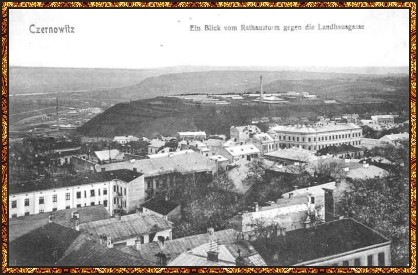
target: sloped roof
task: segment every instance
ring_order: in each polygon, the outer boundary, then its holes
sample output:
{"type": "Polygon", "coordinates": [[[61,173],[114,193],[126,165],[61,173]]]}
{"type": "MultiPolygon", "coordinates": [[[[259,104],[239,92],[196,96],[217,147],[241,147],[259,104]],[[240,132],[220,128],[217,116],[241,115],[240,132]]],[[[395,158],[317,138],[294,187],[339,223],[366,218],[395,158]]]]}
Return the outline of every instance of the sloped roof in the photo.
{"type": "Polygon", "coordinates": [[[70,228],[73,227],[72,212],[79,212],[79,224],[101,220],[110,218],[109,213],[103,205],[96,205],[94,206],[89,206],[81,208],[76,208],[59,210],[52,213],[40,213],[35,215],[23,216],[15,218],[9,220],[9,241],[12,241],[19,237],[28,233],[47,224],[48,224],[50,214],[54,214],[53,222],[62,226],[70,228]]]}
{"type": "Polygon", "coordinates": [[[255,145],[251,144],[246,144],[244,145],[235,146],[227,147],[225,148],[227,152],[233,156],[240,156],[250,154],[256,154],[260,153],[260,151],[255,145]]]}
{"type": "Polygon", "coordinates": [[[384,177],[388,175],[387,171],[379,167],[372,165],[367,166],[369,167],[363,167],[363,166],[353,170],[348,171],[347,173],[347,177],[354,179],[362,179],[380,177],[384,177]]]}
{"type": "Polygon", "coordinates": [[[197,152],[188,152],[183,154],[151,159],[133,160],[124,162],[120,162],[101,165],[97,167],[101,168],[102,167],[106,169],[106,171],[111,170],[126,169],[133,170],[133,168],[137,168],[137,171],[143,173],[145,177],[158,175],[176,172],[185,173],[197,172],[204,171],[212,171],[214,168],[214,164],[204,156],[197,152]]]}
{"type": "MultiPolygon", "coordinates": [[[[188,250],[203,244],[209,242],[209,235],[205,233],[206,234],[201,234],[189,236],[181,238],[170,240],[165,241],[165,245],[163,250],[157,242],[146,243],[141,245],[139,250],[133,249],[135,248],[125,246],[117,249],[120,249],[126,253],[137,255],[145,259],[158,265],[160,259],[155,255],[158,253],[170,254],[172,260],[182,253],[188,250]]],[[[231,229],[228,229],[215,232],[215,237],[219,240],[220,244],[227,244],[235,242],[237,237],[238,231],[231,229]]]]}
{"type": "Polygon", "coordinates": [[[162,196],[157,196],[147,201],[141,205],[142,207],[146,208],[163,215],[167,215],[168,214],[175,209],[181,205],[178,203],[173,201],[167,200],[162,196]]]}
{"type": "Polygon", "coordinates": [[[109,150],[95,151],[94,153],[100,161],[104,161],[109,160],[109,157],[114,160],[115,159],[123,159],[123,153],[116,149],[113,149],[109,150]]]}
{"type": "Polygon", "coordinates": [[[96,266],[100,267],[111,266],[149,266],[152,264],[137,256],[128,254],[127,254],[115,248],[109,248],[106,246],[101,244],[85,234],[81,234],[72,244],[65,253],[63,257],[57,263],[58,266],[90,266],[94,267],[96,266]]]}
{"type": "Polygon", "coordinates": [[[351,123],[346,123],[348,124],[328,124],[323,126],[313,127],[308,127],[304,125],[295,126],[295,125],[290,126],[280,125],[275,126],[270,129],[270,130],[278,132],[285,132],[306,133],[319,133],[317,134],[324,132],[348,130],[357,129],[361,129],[361,127],[355,124],[351,123]]]}
{"type": "Polygon", "coordinates": [[[400,140],[409,139],[409,133],[401,133],[397,134],[394,134],[386,135],[380,138],[379,140],[382,141],[395,141],[400,140]]]}
{"type": "Polygon", "coordinates": [[[111,236],[112,241],[115,242],[128,239],[137,236],[159,232],[172,228],[172,223],[168,221],[163,218],[152,215],[143,215],[137,213],[129,215],[122,216],[120,220],[118,218],[114,218],[81,224],[80,225],[80,230],[85,230],[89,232],[98,236],[102,235],[111,236]]]}
{"type": "Polygon", "coordinates": [[[245,266],[267,266],[267,265],[264,260],[261,256],[249,242],[244,240],[240,240],[234,243],[228,244],[226,246],[231,253],[235,259],[239,257],[243,258],[244,262],[245,262],[245,266]]]}
{"type": "Polygon", "coordinates": [[[206,132],[202,131],[189,131],[187,132],[179,132],[177,133],[181,136],[202,136],[202,135],[206,136],[206,132]]]}
{"type": "Polygon", "coordinates": [[[316,160],[317,158],[311,151],[303,149],[297,148],[288,148],[286,149],[282,149],[265,154],[266,157],[276,158],[290,160],[290,161],[305,162],[316,160]]]}
{"type": "Polygon", "coordinates": [[[166,142],[158,139],[154,139],[152,140],[151,140],[149,145],[150,147],[154,147],[159,148],[165,145],[166,142]]]}
{"type": "Polygon", "coordinates": [[[209,242],[198,246],[188,251],[182,253],[170,262],[169,261],[168,266],[235,266],[235,257],[231,253],[226,247],[225,245],[218,245],[218,262],[212,261],[207,260],[207,253],[210,249],[210,245],[209,242]]]}
{"type": "Polygon", "coordinates": [[[254,137],[255,138],[261,141],[274,141],[274,140],[270,134],[266,133],[257,133],[259,134],[255,134],[254,137]]]}
{"type": "Polygon", "coordinates": [[[51,266],[63,256],[65,252],[80,234],[80,232],[62,226],[55,223],[47,223],[47,224],[28,233],[20,237],[9,243],[9,252],[10,262],[18,266],[51,266]]]}

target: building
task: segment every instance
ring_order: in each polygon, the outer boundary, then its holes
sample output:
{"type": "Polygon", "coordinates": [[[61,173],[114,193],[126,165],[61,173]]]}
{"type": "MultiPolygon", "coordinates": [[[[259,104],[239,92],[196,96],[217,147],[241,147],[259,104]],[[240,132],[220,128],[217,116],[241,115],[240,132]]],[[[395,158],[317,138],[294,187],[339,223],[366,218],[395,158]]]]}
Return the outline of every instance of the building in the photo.
{"type": "Polygon", "coordinates": [[[92,160],[99,163],[103,163],[115,161],[123,161],[124,159],[124,153],[116,149],[109,149],[111,150],[94,151],[94,156],[93,154],[92,160]]]}
{"type": "Polygon", "coordinates": [[[392,115],[373,115],[375,116],[371,116],[371,119],[377,124],[381,125],[394,124],[394,116],[392,115]]]}
{"type": "Polygon", "coordinates": [[[188,132],[178,132],[178,139],[181,140],[198,140],[202,141],[206,139],[206,133],[203,131],[190,131],[188,132]]]}
{"type": "Polygon", "coordinates": [[[304,125],[290,126],[286,126],[280,125],[272,127],[269,131],[276,133],[280,148],[288,148],[297,147],[309,150],[319,150],[328,146],[347,144],[357,146],[361,145],[362,128],[352,123],[345,124],[332,124],[316,127],[308,127],[304,125]]]}
{"type": "Polygon", "coordinates": [[[216,168],[213,162],[212,162],[207,158],[196,152],[189,152],[187,150],[185,154],[181,154],[169,155],[165,157],[136,160],[127,161],[101,165],[97,165],[96,170],[112,171],[113,170],[126,169],[139,172],[144,174],[144,186],[142,187],[141,203],[155,195],[166,190],[170,186],[174,185],[177,180],[184,180],[188,178],[193,178],[204,177],[208,175],[212,175],[216,168]]]}
{"type": "Polygon", "coordinates": [[[166,219],[172,222],[175,222],[181,219],[181,207],[179,203],[168,199],[166,196],[157,196],[150,199],[145,202],[146,203],[141,204],[143,214],[152,214],[159,217],[166,219]]]}
{"type": "Polygon", "coordinates": [[[387,266],[391,265],[391,253],[390,249],[391,245],[390,240],[366,226],[352,219],[347,218],[320,224],[304,229],[299,229],[288,232],[278,231],[278,230],[267,239],[263,238],[259,238],[251,243],[254,247],[266,261],[267,265],[280,266],[387,266]]]}
{"type": "Polygon", "coordinates": [[[119,211],[124,212],[134,211],[143,201],[142,195],[144,191],[144,175],[134,171],[121,169],[119,170],[95,173],[82,174],[75,176],[66,176],[59,178],[51,179],[47,179],[40,181],[11,184],[9,187],[9,218],[48,212],[53,212],[64,209],[79,208],[94,205],[103,205],[111,215],[119,211]]]}
{"type": "Polygon", "coordinates": [[[232,141],[239,142],[246,142],[256,134],[261,133],[261,131],[257,126],[253,125],[248,125],[246,126],[240,126],[234,127],[236,126],[231,126],[230,131],[230,138],[234,140],[232,141]]]}
{"type": "Polygon", "coordinates": [[[156,154],[159,150],[160,148],[164,146],[166,142],[158,139],[155,139],[151,140],[149,145],[148,146],[148,153],[149,155],[156,154]]]}
{"type": "Polygon", "coordinates": [[[361,140],[361,145],[356,147],[358,147],[363,148],[369,150],[374,149],[372,148],[383,146],[383,145],[379,139],[363,138],[361,140]]]}
{"type": "Polygon", "coordinates": [[[403,133],[386,135],[380,138],[379,141],[383,144],[395,145],[395,146],[399,144],[399,142],[409,140],[409,133],[405,133],[407,132],[403,133]]]}
{"type": "Polygon", "coordinates": [[[107,242],[111,242],[114,246],[118,245],[131,246],[135,245],[136,242],[140,242],[141,244],[155,241],[161,237],[167,240],[172,239],[172,223],[161,217],[150,214],[145,214],[135,213],[130,215],[118,216],[113,218],[84,223],[79,225],[79,230],[85,231],[94,236],[98,239],[102,238],[106,238],[107,242]]]}
{"type": "Polygon", "coordinates": [[[255,145],[251,144],[243,144],[245,145],[240,145],[227,147],[223,150],[219,152],[219,154],[228,159],[230,163],[236,162],[237,160],[242,159],[246,159],[249,161],[260,156],[260,151],[255,145]]]}
{"type": "Polygon", "coordinates": [[[252,143],[257,146],[261,153],[261,155],[278,150],[279,149],[278,144],[270,134],[261,132],[262,133],[255,134],[251,140],[251,144],[252,143]]]}
{"type": "Polygon", "coordinates": [[[350,145],[344,144],[337,146],[329,146],[325,148],[318,150],[317,153],[319,155],[330,155],[334,157],[343,158],[350,158],[359,159],[363,157],[364,153],[364,149],[350,145]]]}
{"type": "Polygon", "coordinates": [[[124,144],[126,144],[133,141],[134,142],[139,141],[139,138],[137,137],[131,136],[133,135],[130,135],[126,136],[115,136],[113,140],[113,141],[123,145],[124,144]]]}
{"type": "Polygon", "coordinates": [[[287,149],[280,149],[278,150],[264,155],[264,159],[275,162],[275,164],[284,166],[291,165],[298,165],[304,163],[308,163],[314,161],[318,159],[313,152],[305,149],[293,148],[289,148],[287,149]]]}

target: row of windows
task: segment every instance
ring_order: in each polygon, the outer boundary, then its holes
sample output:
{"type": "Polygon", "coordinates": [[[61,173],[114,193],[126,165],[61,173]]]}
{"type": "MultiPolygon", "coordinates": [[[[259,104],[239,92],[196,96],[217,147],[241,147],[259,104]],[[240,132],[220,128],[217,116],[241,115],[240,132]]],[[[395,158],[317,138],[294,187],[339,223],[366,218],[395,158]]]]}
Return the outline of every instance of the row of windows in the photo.
{"type": "MultiPolygon", "coordinates": [[[[30,206],[30,201],[27,197],[24,201],[24,206],[30,206]]],[[[11,203],[12,208],[17,208],[17,201],[15,200],[14,199],[11,203]]],[[[65,194],[65,199],[66,201],[70,200],[71,196],[69,192],[68,192],[66,193],[65,194]]],[[[42,196],[40,197],[39,198],[39,204],[44,204],[45,202],[45,200],[43,196],[42,196]]],[[[57,194],[54,194],[52,197],[52,201],[55,202],[57,202],[57,194]]],[[[93,189],[94,190],[90,190],[90,197],[94,197],[95,195],[95,190],[93,189]]],[[[76,198],[79,199],[81,198],[81,191],[78,191],[76,194],[76,198]]],[[[107,189],[103,189],[103,195],[107,195],[107,189]]],[[[87,193],[85,190],[84,192],[84,196],[86,199],[87,195],[87,193]]],[[[98,189],[98,190],[98,194],[100,197],[101,193],[100,189],[98,189]]],[[[125,196],[126,194],[126,188],[125,190],[125,196]]]]}
{"type": "MultiPolygon", "coordinates": [[[[333,140],[350,138],[359,137],[362,135],[359,133],[351,133],[353,134],[348,134],[324,136],[319,136],[317,140],[316,137],[310,138],[309,136],[308,138],[302,137],[303,138],[292,136],[288,136],[288,141],[295,141],[300,142],[298,141],[306,142],[304,141],[312,142],[310,141],[316,142],[316,141],[333,140]]],[[[279,140],[286,140],[286,136],[279,136],[279,140]]]]}
{"type": "MultiPolygon", "coordinates": [[[[344,144],[355,145],[360,145],[360,141],[351,141],[353,142],[348,142],[331,144],[327,144],[315,146],[312,146],[302,145],[302,149],[313,150],[319,150],[329,146],[336,146],[344,144]]],[[[286,144],[283,146],[280,147],[287,148],[285,147],[290,148],[300,146],[296,144],[286,144]]]]}
{"type": "Polygon", "coordinates": [[[122,188],[125,196],[126,194],[126,188],[120,187],[120,192],[119,190],[119,186],[118,185],[114,185],[113,191],[118,193],[123,191],[122,190],[122,188]]]}
{"type": "MultiPolygon", "coordinates": [[[[380,252],[379,254],[378,252],[378,261],[377,266],[384,266],[386,265],[385,258],[385,254],[384,252],[380,252]]],[[[367,266],[375,266],[375,264],[373,254],[367,256],[367,266]]],[[[361,266],[361,259],[359,258],[355,258],[353,264],[353,266],[361,266]]],[[[343,261],[342,261],[341,265],[344,266],[350,266],[350,262],[347,260],[343,261]]],[[[331,266],[338,266],[340,265],[339,263],[335,263],[331,266]]]]}

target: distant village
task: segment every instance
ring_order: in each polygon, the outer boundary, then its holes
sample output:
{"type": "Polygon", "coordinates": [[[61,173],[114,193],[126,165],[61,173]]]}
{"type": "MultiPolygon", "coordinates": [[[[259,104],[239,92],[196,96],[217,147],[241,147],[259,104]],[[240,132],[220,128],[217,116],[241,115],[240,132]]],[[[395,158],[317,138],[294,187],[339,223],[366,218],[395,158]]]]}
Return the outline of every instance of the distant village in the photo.
{"type": "MultiPolygon", "coordinates": [[[[198,129],[181,130],[174,136],[157,136],[149,137],[122,135],[111,138],[93,137],[69,138],[61,128],[54,137],[35,136],[11,140],[9,199],[9,255],[11,265],[20,266],[390,266],[392,262],[391,253],[391,239],[357,220],[340,213],[339,202],[355,180],[382,179],[389,176],[392,167],[398,164],[376,153],[382,148],[397,148],[409,143],[409,121],[399,122],[396,114],[373,115],[368,119],[361,119],[357,113],[331,117],[319,116],[315,122],[309,120],[276,117],[254,118],[250,125],[231,125],[229,134],[207,133],[198,129]],[[271,191],[261,196],[257,189],[265,178],[276,184],[271,191]],[[365,136],[364,129],[392,132],[379,138],[365,136]],[[268,125],[262,132],[259,122],[268,125]]],[[[263,94],[262,88],[260,94],[231,97],[236,101],[248,97],[259,103],[283,103],[277,95],[263,94]]],[[[228,100],[204,98],[201,102],[215,104],[229,104],[228,100]]],[[[317,100],[315,95],[306,94],[288,94],[286,96],[317,100]]],[[[77,115],[81,110],[72,110],[71,114],[77,115]]],[[[87,112],[100,113],[99,108],[87,112]]]]}

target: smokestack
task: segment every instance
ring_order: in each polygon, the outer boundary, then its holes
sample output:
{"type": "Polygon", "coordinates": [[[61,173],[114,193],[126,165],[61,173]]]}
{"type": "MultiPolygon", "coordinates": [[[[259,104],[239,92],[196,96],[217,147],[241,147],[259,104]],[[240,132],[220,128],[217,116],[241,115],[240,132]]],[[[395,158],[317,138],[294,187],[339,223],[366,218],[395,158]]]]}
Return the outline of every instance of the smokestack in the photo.
{"type": "Polygon", "coordinates": [[[263,93],[263,84],[262,75],[260,75],[260,103],[262,103],[263,93]]]}

